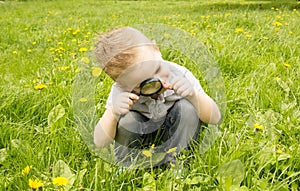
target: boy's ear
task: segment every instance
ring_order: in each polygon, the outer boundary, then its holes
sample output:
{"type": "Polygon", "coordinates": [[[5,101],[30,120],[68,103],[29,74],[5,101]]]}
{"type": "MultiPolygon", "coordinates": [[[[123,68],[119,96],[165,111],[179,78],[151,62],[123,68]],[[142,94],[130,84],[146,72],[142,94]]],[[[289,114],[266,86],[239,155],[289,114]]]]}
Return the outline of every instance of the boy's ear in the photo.
{"type": "Polygon", "coordinates": [[[156,44],[154,45],[153,45],[155,50],[160,51],[158,46],[156,44]]]}
{"type": "Polygon", "coordinates": [[[155,50],[159,51],[159,47],[157,45],[155,40],[152,40],[153,46],[155,50]]]}
{"type": "Polygon", "coordinates": [[[159,54],[160,57],[162,57],[162,53],[160,51],[158,46],[157,45],[153,45],[154,50],[155,54],[159,54]]]}
{"type": "Polygon", "coordinates": [[[154,50],[159,53],[162,58],[162,55],[159,49],[159,48],[156,44],[154,45],[153,46],[154,50]]]}

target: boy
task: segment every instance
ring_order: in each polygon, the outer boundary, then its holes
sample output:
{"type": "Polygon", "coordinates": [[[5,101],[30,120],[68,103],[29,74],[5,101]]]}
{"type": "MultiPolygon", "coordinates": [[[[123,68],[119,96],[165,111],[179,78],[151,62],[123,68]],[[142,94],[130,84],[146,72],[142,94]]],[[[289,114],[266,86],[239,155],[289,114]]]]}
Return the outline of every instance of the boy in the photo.
{"type": "MultiPolygon", "coordinates": [[[[112,86],[106,105],[106,110],[96,126],[94,132],[94,141],[97,147],[103,147],[108,145],[114,141],[116,158],[123,164],[130,165],[139,158],[142,157],[140,150],[147,148],[152,148],[152,152],[157,153],[161,152],[166,154],[171,148],[175,149],[177,154],[181,150],[189,146],[190,141],[197,138],[200,130],[201,123],[206,123],[217,124],[221,118],[219,110],[216,104],[203,90],[199,82],[188,69],[171,62],[164,60],[157,46],[139,31],[130,27],[123,27],[102,35],[96,45],[95,54],[98,61],[104,72],[112,78],[115,82],[112,86]]],[[[174,155],[167,153],[156,165],[167,162],[174,161],[174,155]]]]}

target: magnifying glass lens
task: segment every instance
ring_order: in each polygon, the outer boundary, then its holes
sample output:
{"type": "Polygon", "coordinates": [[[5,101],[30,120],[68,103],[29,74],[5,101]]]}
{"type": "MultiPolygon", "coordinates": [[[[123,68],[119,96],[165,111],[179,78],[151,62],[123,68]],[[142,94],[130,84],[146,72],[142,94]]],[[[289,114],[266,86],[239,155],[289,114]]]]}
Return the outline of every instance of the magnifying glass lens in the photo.
{"type": "Polygon", "coordinates": [[[148,79],[141,83],[140,87],[140,91],[141,95],[148,96],[150,96],[155,94],[159,92],[163,88],[162,84],[159,79],[155,78],[152,78],[148,79]]]}

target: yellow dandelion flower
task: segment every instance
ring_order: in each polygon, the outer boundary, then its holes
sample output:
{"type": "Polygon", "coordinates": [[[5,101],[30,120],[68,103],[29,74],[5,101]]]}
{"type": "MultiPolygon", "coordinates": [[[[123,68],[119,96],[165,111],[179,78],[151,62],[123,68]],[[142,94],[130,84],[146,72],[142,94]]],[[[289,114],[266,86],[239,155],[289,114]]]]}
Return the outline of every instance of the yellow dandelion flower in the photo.
{"type": "Polygon", "coordinates": [[[148,150],[143,150],[142,153],[144,155],[147,157],[152,157],[152,153],[148,150]]]}
{"type": "Polygon", "coordinates": [[[77,55],[76,53],[72,52],[70,52],[69,55],[73,57],[77,55]]]}
{"type": "Polygon", "coordinates": [[[289,33],[290,35],[294,34],[291,30],[289,33]]]}
{"type": "Polygon", "coordinates": [[[235,31],[237,33],[242,33],[244,30],[241,28],[236,28],[235,31]]]}
{"type": "Polygon", "coordinates": [[[86,64],[89,64],[90,63],[90,59],[88,57],[84,57],[80,60],[86,64]]]}
{"type": "Polygon", "coordinates": [[[31,49],[27,49],[27,52],[30,53],[33,51],[31,49]]]}
{"type": "Polygon", "coordinates": [[[67,70],[71,67],[67,66],[61,66],[56,68],[59,69],[57,70],[63,71],[67,70]]]}
{"type": "Polygon", "coordinates": [[[38,43],[35,41],[31,43],[34,45],[36,45],[38,43]]]}
{"type": "Polygon", "coordinates": [[[51,42],[52,40],[51,39],[47,39],[47,42],[51,42]]]}
{"type": "Polygon", "coordinates": [[[282,154],[284,152],[280,149],[279,149],[275,152],[278,154],[282,154]]]}
{"type": "Polygon", "coordinates": [[[78,68],[74,71],[77,73],[81,71],[81,68],[78,68]]]}
{"type": "Polygon", "coordinates": [[[75,42],[77,41],[77,39],[73,39],[70,41],[75,42]]]}
{"type": "Polygon", "coordinates": [[[29,185],[29,187],[32,189],[37,189],[43,186],[43,182],[38,179],[29,179],[29,183],[28,181],[29,185]]]}
{"type": "Polygon", "coordinates": [[[225,16],[226,17],[228,17],[232,15],[230,13],[226,13],[225,16]]]}
{"type": "Polygon", "coordinates": [[[79,101],[83,103],[88,101],[88,99],[86,98],[80,98],[79,101]]]}
{"type": "Polygon", "coordinates": [[[155,144],[152,144],[151,147],[151,149],[154,149],[155,148],[155,144]]]}
{"type": "Polygon", "coordinates": [[[176,151],[177,149],[177,147],[172,147],[174,148],[170,148],[167,152],[168,153],[172,153],[176,151]]]}
{"type": "Polygon", "coordinates": [[[92,74],[95,78],[96,77],[100,76],[101,72],[101,68],[99,67],[92,67],[92,74]]]}
{"type": "Polygon", "coordinates": [[[262,38],[264,38],[264,40],[269,40],[269,37],[266,36],[262,38]]]}
{"type": "Polygon", "coordinates": [[[34,89],[37,90],[41,90],[47,87],[45,84],[36,84],[38,85],[34,86],[34,89]]]}
{"type": "Polygon", "coordinates": [[[76,30],[71,34],[75,35],[79,33],[81,31],[78,29],[76,30]]]}
{"type": "Polygon", "coordinates": [[[56,62],[60,59],[57,58],[54,58],[53,61],[56,62]]]}
{"type": "Polygon", "coordinates": [[[81,47],[79,50],[79,52],[86,52],[88,49],[85,47],[81,47]]]}
{"type": "Polygon", "coordinates": [[[281,80],[281,78],[277,77],[275,77],[274,80],[277,81],[281,80]]]}
{"type": "Polygon", "coordinates": [[[32,166],[27,166],[22,170],[21,174],[22,172],[22,176],[23,174],[24,176],[28,174],[29,174],[29,173],[32,168],[32,166]]]}
{"type": "Polygon", "coordinates": [[[67,184],[68,184],[68,179],[64,177],[57,177],[53,179],[52,183],[55,185],[59,186],[63,186],[67,184]]]}
{"type": "Polygon", "coordinates": [[[56,44],[60,45],[63,45],[63,42],[59,42],[56,44]]]}
{"type": "Polygon", "coordinates": [[[171,34],[165,33],[163,35],[164,38],[168,38],[170,35],[171,34]]]}
{"type": "Polygon", "coordinates": [[[254,126],[255,130],[262,130],[263,128],[263,126],[255,123],[254,126]]]}
{"type": "Polygon", "coordinates": [[[282,26],[282,23],[281,23],[277,21],[275,22],[273,22],[272,25],[278,27],[282,26]]]}
{"type": "Polygon", "coordinates": [[[19,53],[15,50],[14,52],[13,50],[13,54],[15,54],[15,55],[19,53]]]}
{"type": "Polygon", "coordinates": [[[173,169],[175,166],[176,165],[172,162],[169,162],[170,165],[173,169]]]}
{"type": "Polygon", "coordinates": [[[289,68],[291,65],[287,63],[284,63],[284,66],[287,68],[289,68]]]}
{"type": "Polygon", "coordinates": [[[58,49],[57,49],[59,52],[64,51],[66,50],[62,47],[58,47],[58,49]]]}

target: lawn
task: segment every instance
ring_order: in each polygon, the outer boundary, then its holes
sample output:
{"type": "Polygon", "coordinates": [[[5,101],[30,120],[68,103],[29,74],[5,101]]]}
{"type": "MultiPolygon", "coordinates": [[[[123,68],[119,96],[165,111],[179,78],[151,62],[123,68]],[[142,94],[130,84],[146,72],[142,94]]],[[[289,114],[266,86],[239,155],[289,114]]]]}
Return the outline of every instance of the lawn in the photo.
{"type": "Polygon", "coordinates": [[[235,0],[189,1],[96,1],[92,0],[42,1],[0,1],[0,53],[0,86],[0,190],[81,190],[266,190],[300,190],[300,68],[300,3],[294,0],[276,1],[235,0]],[[219,102],[223,115],[223,120],[209,148],[203,152],[199,147],[208,130],[204,130],[191,151],[185,152],[177,159],[185,162],[182,174],[176,174],[177,168],[163,169],[124,169],[103,160],[111,155],[93,148],[91,135],[93,126],[104,111],[104,106],[112,81],[93,64],[91,53],[98,34],[120,26],[152,27],[158,31],[154,36],[163,53],[164,58],[189,67],[202,83],[205,90],[219,102]],[[210,52],[207,63],[218,69],[217,84],[210,85],[200,66],[193,64],[206,57],[198,57],[194,50],[196,45],[210,52]],[[162,42],[169,42],[170,46],[162,46],[162,42]],[[178,39],[177,34],[185,34],[178,39]]]}

